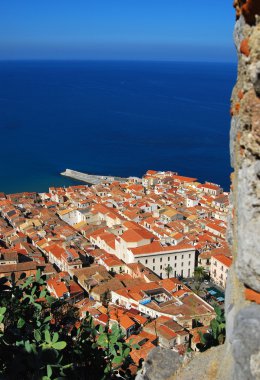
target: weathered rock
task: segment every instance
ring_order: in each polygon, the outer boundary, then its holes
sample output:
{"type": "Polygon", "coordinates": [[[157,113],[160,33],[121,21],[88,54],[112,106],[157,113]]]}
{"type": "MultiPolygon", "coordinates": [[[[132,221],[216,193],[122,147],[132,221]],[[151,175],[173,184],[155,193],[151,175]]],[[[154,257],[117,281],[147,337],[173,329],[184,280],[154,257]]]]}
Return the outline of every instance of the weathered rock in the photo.
{"type": "Polygon", "coordinates": [[[225,300],[225,306],[226,328],[226,341],[231,344],[235,326],[235,317],[240,310],[247,305],[244,296],[243,291],[244,287],[240,282],[234,269],[234,266],[230,270],[226,285],[225,300]]]}
{"type": "Polygon", "coordinates": [[[259,372],[259,364],[257,361],[260,355],[260,305],[253,304],[241,310],[237,315],[235,319],[235,323],[236,327],[234,331],[232,346],[232,351],[233,353],[235,366],[234,371],[236,380],[251,380],[256,379],[255,375],[259,372]]]}
{"type": "MultiPolygon", "coordinates": [[[[256,233],[260,224],[260,189],[258,169],[260,153],[260,100],[258,97],[258,92],[259,80],[258,73],[260,61],[260,24],[257,24],[251,32],[246,31],[250,37],[250,65],[240,57],[240,62],[238,72],[237,94],[242,88],[247,92],[240,101],[240,106],[238,112],[233,116],[231,124],[230,141],[230,145],[232,165],[235,169],[236,181],[239,185],[237,188],[237,195],[234,204],[237,216],[237,224],[235,228],[235,234],[237,237],[237,250],[233,253],[238,256],[235,265],[240,280],[245,284],[260,292],[260,236],[256,233]]],[[[236,87],[232,95],[233,102],[237,102],[236,91],[236,87]]],[[[243,34],[237,26],[237,34],[243,34]]],[[[243,22],[240,22],[240,28],[243,27],[243,22]]],[[[237,39],[235,43],[240,43],[237,39]]]]}
{"type": "Polygon", "coordinates": [[[161,347],[157,347],[150,352],[148,356],[146,361],[143,363],[143,367],[141,371],[137,375],[136,380],[166,380],[178,369],[182,362],[182,360],[179,354],[171,350],[162,348],[161,347]]]}
{"type": "Polygon", "coordinates": [[[232,92],[232,109],[239,102],[240,106],[233,116],[231,121],[230,142],[231,163],[234,169],[232,202],[234,211],[232,229],[232,249],[235,266],[230,272],[226,290],[226,303],[225,308],[227,337],[225,347],[227,356],[232,363],[233,369],[230,374],[234,380],[244,380],[259,379],[260,373],[260,306],[255,303],[251,303],[245,297],[245,284],[253,289],[251,300],[258,300],[257,292],[260,292],[260,177],[260,103],[259,95],[260,67],[260,21],[256,14],[260,12],[260,1],[237,1],[235,5],[241,9],[236,11],[242,15],[236,23],[234,34],[234,39],[238,53],[238,70],[237,83],[232,92]],[[239,96],[243,90],[243,96],[239,96]]]}
{"type": "Polygon", "coordinates": [[[231,374],[232,366],[230,366],[231,360],[226,361],[227,356],[226,351],[224,346],[218,346],[220,347],[215,347],[203,353],[196,355],[192,360],[188,362],[183,366],[179,368],[180,369],[167,380],[203,380],[229,380],[232,376],[231,374]],[[224,371],[221,370],[223,369],[222,365],[224,365],[224,371]]]}
{"type": "Polygon", "coordinates": [[[250,359],[250,368],[251,372],[255,379],[260,379],[260,352],[256,353],[258,354],[253,354],[250,359]]]}
{"type": "Polygon", "coordinates": [[[260,255],[259,251],[260,247],[260,234],[255,232],[259,230],[260,220],[260,200],[255,191],[260,185],[259,180],[257,175],[258,169],[257,161],[245,159],[238,173],[238,179],[239,183],[237,211],[239,215],[237,230],[238,234],[238,245],[237,258],[235,266],[239,277],[244,283],[255,290],[260,291],[260,255]]]}
{"type": "Polygon", "coordinates": [[[249,73],[252,84],[253,83],[255,91],[258,97],[259,95],[260,97],[260,62],[254,62],[256,63],[252,63],[249,68],[249,73]]]}
{"type": "Polygon", "coordinates": [[[234,29],[233,36],[234,42],[238,52],[242,41],[245,37],[246,34],[247,36],[250,30],[250,27],[246,25],[245,21],[243,17],[240,17],[238,21],[236,23],[234,29]]]}
{"type": "Polygon", "coordinates": [[[234,115],[232,118],[231,122],[230,135],[230,158],[231,166],[234,167],[234,156],[233,152],[235,151],[236,138],[237,134],[240,129],[240,119],[236,116],[234,115]]]}

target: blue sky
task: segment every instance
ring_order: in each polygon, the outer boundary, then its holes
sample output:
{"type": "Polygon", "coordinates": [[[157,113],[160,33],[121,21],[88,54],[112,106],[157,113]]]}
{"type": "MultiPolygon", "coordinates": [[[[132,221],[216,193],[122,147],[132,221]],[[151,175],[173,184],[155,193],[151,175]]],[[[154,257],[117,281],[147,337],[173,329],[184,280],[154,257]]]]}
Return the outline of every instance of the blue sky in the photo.
{"type": "Polygon", "coordinates": [[[232,36],[234,21],[234,11],[232,7],[232,0],[159,0],[0,0],[0,59],[134,59],[204,61],[235,61],[236,57],[232,36]]]}

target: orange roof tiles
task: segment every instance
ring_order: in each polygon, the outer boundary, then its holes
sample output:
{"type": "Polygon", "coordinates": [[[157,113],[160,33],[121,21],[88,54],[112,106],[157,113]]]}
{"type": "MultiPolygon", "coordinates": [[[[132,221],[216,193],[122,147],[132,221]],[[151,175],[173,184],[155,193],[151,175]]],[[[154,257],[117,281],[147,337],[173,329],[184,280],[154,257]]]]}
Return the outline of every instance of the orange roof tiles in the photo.
{"type": "Polygon", "coordinates": [[[180,285],[182,283],[176,278],[168,278],[161,280],[159,284],[164,288],[169,291],[171,292],[172,291],[176,288],[176,285],[180,285]]]}
{"type": "Polygon", "coordinates": [[[135,255],[142,255],[159,253],[172,252],[182,250],[196,250],[193,246],[183,243],[178,244],[173,246],[162,246],[159,241],[153,241],[152,243],[139,247],[135,248],[131,248],[131,252],[135,255]]]}
{"type": "Polygon", "coordinates": [[[118,266],[122,266],[123,264],[123,262],[114,255],[109,255],[111,256],[103,259],[104,264],[110,267],[118,266]]]}
{"type": "Polygon", "coordinates": [[[172,330],[166,326],[165,325],[161,325],[159,328],[161,333],[168,339],[172,339],[178,336],[177,335],[173,330],[172,330]]]}
{"type": "Polygon", "coordinates": [[[154,348],[155,348],[155,345],[149,341],[145,343],[137,350],[135,349],[131,351],[130,355],[132,359],[136,365],[140,365],[139,364],[140,359],[146,359],[150,351],[154,348]]]}
{"type": "Polygon", "coordinates": [[[126,231],[121,235],[121,239],[127,242],[138,242],[145,239],[154,239],[155,237],[153,234],[146,230],[140,227],[141,228],[129,229],[126,231]]]}
{"type": "Polygon", "coordinates": [[[230,267],[232,263],[232,258],[225,256],[222,254],[216,254],[212,256],[215,260],[217,260],[223,264],[227,267],[230,267]]]}
{"type": "Polygon", "coordinates": [[[220,188],[219,186],[208,183],[201,185],[202,189],[203,188],[214,190],[219,190],[220,188]]]}
{"type": "MultiPolygon", "coordinates": [[[[143,324],[147,323],[148,319],[139,314],[135,315],[131,315],[131,318],[137,322],[141,325],[145,325],[143,324]]],[[[129,315],[130,317],[130,312],[129,315]]]]}
{"type": "Polygon", "coordinates": [[[66,252],[65,251],[64,248],[63,248],[56,244],[53,244],[53,245],[46,247],[45,248],[46,251],[52,254],[57,258],[60,259],[62,254],[66,252]]]}
{"type": "Polygon", "coordinates": [[[181,176],[177,175],[173,175],[173,179],[178,181],[181,182],[194,182],[198,180],[196,178],[181,176]]]}
{"type": "Polygon", "coordinates": [[[103,323],[104,324],[106,324],[108,322],[109,318],[107,314],[102,314],[98,316],[97,319],[99,321],[103,323]]]}
{"type": "Polygon", "coordinates": [[[212,229],[221,233],[224,233],[226,230],[226,228],[218,225],[215,223],[208,223],[207,226],[208,228],[212,229]]]}
{"type": "Polygon", "coordinates": [[[64,281],[60,281],[55,279],[50,279],[48,280],[47,281],[47,285],[50,287],[52,294],[53,292],[56,297],[60,298],[64,296],[64,294],[68,292],[68,289],[64,281]]]}
{"type": "Polygon", "coordinates": [[[145,173],[148,175],[153,175],[157,173],[157,171],[153,170],[149,170],[145,173]]]}

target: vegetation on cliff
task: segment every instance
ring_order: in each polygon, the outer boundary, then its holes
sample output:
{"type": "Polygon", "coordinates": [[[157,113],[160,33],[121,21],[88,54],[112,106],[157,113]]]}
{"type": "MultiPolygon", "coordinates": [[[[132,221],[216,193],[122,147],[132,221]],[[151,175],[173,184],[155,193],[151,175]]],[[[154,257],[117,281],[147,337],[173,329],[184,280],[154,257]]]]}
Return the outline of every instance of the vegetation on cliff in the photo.
{"type": "Polygon", "coordinates": [[[125,342],[120,326],[115,325],[110,329],[108,325],[104,326],[95,326],[91,317],[87,316],[84,320],[79,321],[76,308],[51,297],[47,290],[44,276],[37,272],[36,277],[30,277],[26,279],[22,275],[18,281],[13,278],[10,282],[5,278],[0,279],[0,373],[2,379],[44,379],[44,380],[65,378],[82,379],[111,379],[120,373],[123,379],[130,379],[131,375],[128,366],[131,361],[129,354],[131,350],[130,346],[125,342]]]}
{"type": "Polygon", "coordinates": [[[216,313],[216,317],[210,322],[210,328],[208,332],[204,334],[203,335],[200,331],[199,333],[200,335],[200,339],[201,343],[197,346],[199,346],[200,351],[204,351],[211,347],[217,346],[223,344],[225,340],[225,338],[226,330],[225,332],[226,326],[224,312],[220,307],[216,306],[214,308],[216,313]]]}

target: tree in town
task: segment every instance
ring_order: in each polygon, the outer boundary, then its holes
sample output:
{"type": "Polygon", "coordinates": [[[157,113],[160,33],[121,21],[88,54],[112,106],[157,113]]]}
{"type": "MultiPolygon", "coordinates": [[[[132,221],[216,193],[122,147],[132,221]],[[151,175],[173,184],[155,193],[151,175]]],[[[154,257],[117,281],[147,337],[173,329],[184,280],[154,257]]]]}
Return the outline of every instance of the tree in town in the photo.
{"type": "Polygon", "coordinates": [[[166,273],[168,278],[170,277],[170,275],[173,271],[173,269],[169,263],[164,269],[166,273]]]}
{"type": "Polygon", "coordinates": [[[205,277],[205,269],[203,267],[199,266],[194,269],[194,277],[195,281],[194,286],[196,294],[197,293],[199,293],[201,286],[202,283],[205,277]]]}
{"type": "Polygon", "coordinates": [[[207,333],[203,334],[199,331],[200,338],[200,342],[199,347],[200,351],[204,351],[211,347],[220,345],[224,343],[225,341],[225,336],[226,328],[224,312],[220,307],[216,305],[214,308],[216,315],[216,316],[210,323],[210,327],[207,333]]]}
{"type": "Polygon", "coordinates": [[[205,271],[204,267],[200,266],[199,266],[194,269],[194,277],[196,281],[198,281],[202,282],[204,280],[205,276],[205,271]]]}

